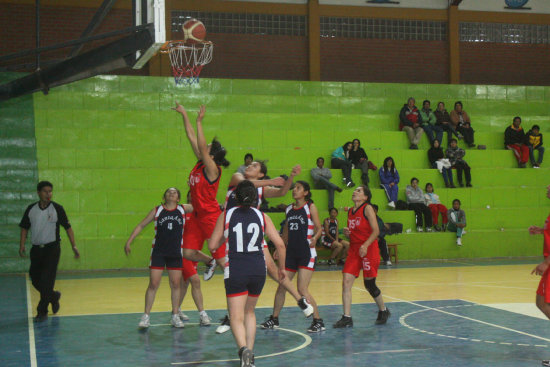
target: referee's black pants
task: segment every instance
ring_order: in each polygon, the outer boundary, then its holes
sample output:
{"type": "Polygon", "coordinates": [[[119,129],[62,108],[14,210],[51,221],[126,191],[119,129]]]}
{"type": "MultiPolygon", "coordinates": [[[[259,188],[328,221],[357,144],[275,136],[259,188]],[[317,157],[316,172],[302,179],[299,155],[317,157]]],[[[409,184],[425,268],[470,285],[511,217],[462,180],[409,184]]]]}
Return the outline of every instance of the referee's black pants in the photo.
{"type": "Polygon", "coordinates": [[[37,308],[38,315],[48,314],[48,304],[54,300],[54,287],[56,276],[57,268],[60,256],[60,243],[51,243],[41,246],[33,245],[30,254],[30,265],[29,274],[33,285],[40,294],[40,301],[37,308]]]}

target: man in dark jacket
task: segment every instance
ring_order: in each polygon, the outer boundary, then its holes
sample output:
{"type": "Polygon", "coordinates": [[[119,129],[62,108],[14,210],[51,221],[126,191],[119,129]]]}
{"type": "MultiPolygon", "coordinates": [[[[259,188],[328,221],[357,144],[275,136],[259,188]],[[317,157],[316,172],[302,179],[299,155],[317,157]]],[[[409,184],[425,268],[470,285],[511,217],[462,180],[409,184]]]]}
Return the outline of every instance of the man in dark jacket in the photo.
{"type": "Polygon", "coordinates": [[[422,135],[424,131],[422,127],[422,118],[418,109],[415,105],[415,100],[413,97],[409,97],[407,104],[404,105],[400,112],[400,129],[405,131],[407,133],[409,140],[411,144],[409,149],[418,149],[418,144],[422,135]]]}
{"type": "Polygon", "coordinates": [[[525,142],[525,134],[523,128],[519,125],[521,125],[521,118],[517,115],[513,120],[513,124],[507,127],[505,131],[505,148],[513,151],[518,163],[519,168],[525,168],[526,164],[529,159],[529,149],[525,142]]]}

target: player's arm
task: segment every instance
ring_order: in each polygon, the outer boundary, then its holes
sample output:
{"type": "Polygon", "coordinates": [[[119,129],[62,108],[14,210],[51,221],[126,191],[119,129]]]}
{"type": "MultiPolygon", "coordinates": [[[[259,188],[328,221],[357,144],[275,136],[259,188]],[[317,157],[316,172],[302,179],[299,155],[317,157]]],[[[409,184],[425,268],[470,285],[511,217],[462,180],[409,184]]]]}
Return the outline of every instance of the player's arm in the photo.
{"type": "Polygon", "coordinates": [[[218,218],[215,227],[209,242],[208,245],[210,252],[214,253],[221,245],[225,239],[224,234],[224,224],[225,216],[223,212],[218,216],[218,218]]]}
{"type": "Polygon", "coordinates": [[[193,212],[194,209],[192,205],[190,204],[182,204],[182,205],[184,209],[185,213],[189,213],[193,212]]]}
{"type": "Polygon", "coordinates": [[[76,259],[80,258],[80,254],[79,251],[76,246],[74,234],[72,227],[70,227],[66,229],[66,232],[71,244],[73,253],[74,253],[74,258],[76,259]]]}
{"type": "Polygon", "coordinates": [[[264,215],[265,227],[265,231],[268,238],[272,241],[276,248],[278,256],[278,260],[279,280],[280,281],[284,280],[285,276],[285,269],[286,249],[283,240],[275,228],[269,216],[264,215]]]}
{"type": "Polygon", "coordinates": [[[528,230],[531,235],[543,234],[544,232],[544,228],[536,226],[530,226],[528,230]]]}
{"type": "Polygon", "coordinates": [[[329,229],[329,218],[326,218],[324,221],[323,225],[325,236],[334,241],[337,240],[330,234],[329,229]]]}
{"type": "Polygon", "coordinates": [[[293,178],[301,173],[301,166],[296,164],[293,168],[288,179],[284,182],[283,186],[279,188],[271,187],[266,187],[264,190],[264,195],[266,198],[279,197],[286,195],[292,185],[293,178]]]}
{"type": "Polygon", "coordinates": [[[548,257],[545,257],[544,261],[539,264],[532,270],[531,274],[542,275],[544,274],[550,265],[550,256],[546,256],[548,257]]]}
{"type": "Polygon", "coordinates": [[[314,232],[310,245],[311,248],[314,248],[322,233],[322,229],[319,218],[318,211],[315,205],[316,204],[311,204],[310,207],[311,216],[314,224],[314,232]]]}
{"type": "Polygon", "coordinates": [[[196,121],[197,129],[197,144],[199,152],[199,157],[202,161],[205,166],[205,170],[207,178],[210,182],[217,180],[219,173],[219,169],[217,165],[211,156],[205,139],[204,132],[202,125],[202,121],[204,117],[206,108],[205,105],[201,105],[197,117],[196,121]]]}
{"type": "Polygon", "coordinates": [[[288,236],[289,234],[288,221],[285,221],[285,222],[282,229],[282,236],[281,236],[285,245],[287,246],[288,244],[288,236]]]}
{"type": "Polygon", "coordinates": [[[133,241],[139,234],[149,223],[153,221],[155,214],[156,208],[153,208],[148,214],[135,228],[126,243],[125,247],[125,251],[126,255],[129,255],[131,251],[131,244],[133,241]]]}
{"type": "Polygon", "coordinates": [[[371,205],[366,205],[364,209],[364,213],[369,222],[372,229],[372,233],[365,242],[359,249],[359,254],[362,258],[367,254],[368,248],[375,241],[379,234],[379,229],[377,221],[375,212],[371,205]]]}
{"type": "Polygon", "coordinates": [[[192,149],[197,159],[200,159],[200,155],[199,150],[197,144],[197,137],[194,129],[190,122],[185,108],[176,101],[176,107],[171,109],[181,114],[183,118],[184,127],[186,132],[187,137],[190,143],[192,149]]]}

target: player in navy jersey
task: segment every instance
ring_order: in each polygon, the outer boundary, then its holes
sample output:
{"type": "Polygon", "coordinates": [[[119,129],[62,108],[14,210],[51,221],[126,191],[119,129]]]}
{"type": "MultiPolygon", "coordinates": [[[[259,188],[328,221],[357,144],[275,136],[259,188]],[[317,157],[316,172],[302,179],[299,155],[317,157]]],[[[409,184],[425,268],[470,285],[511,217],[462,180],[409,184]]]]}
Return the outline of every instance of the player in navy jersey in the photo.
{"type": "MultiPolygon", "coordinates": [[[[315,245],[322,232],[317,209],[311,200],[311,192],[309,184],[304,181],[297,181],[292,193],[295,203],[286,208],[286,222],[283,228],[283,235],[287,248],[285,267],[288,279],[292,280],[294,275],[298,274],[297,284],[298,292],[304,296],[314,308],[313,321],[307,332],[319,332],[325,330],[324,322],[320,317],[317,305],[313,297],[309,292],[308,287],[315,268],[316,255],[315,245]]],[[[275,328],[279,326],[278,316],[284,304],[286,289],[279,284],[275,297],[273,314],[260,326],[265,329],[275,328]]]]}
{"type": "Polygon", "coordinates": [[[332,265],[336,264],[336,257],[340,254],[340,259],[339,263],[343,263],[345,261],[349,247],[349,242],[339,238],[339,228],[337,216],[338,214],[338,209],[334,208],[330,208],[329,211],[330,217],[325,219],[323,222],[323,236],[321,241],[322,245],[330,249],[331,249],[331,253],[330,258],[328,261],[328,265],[332,265]]]}
{"type": "Polygon", "coordinates": [[[171,291],[172,311],[171,324],[175,327],[181,328],[185,326],[179,317],[180,284],[182,276],[182,256],[185,215],[193,211],[192,205],[187,204],[179,205],[180,191],[176,188],[168,188],[164,194],[164,203],[156,207],[136,226],[125,245],[125,251],[128,256],[131,251],[131,243],[150,222],[155,221],[155,235],[152,246],[150,261],[150,279],[145,298],[145,311],[139,323],[140,328],[146,328],[150,326],[150,313],[165,267],[168,271],[171,291]]]}
{"type": "Polygon", "coordinates": [[[269,217],[265,215],[255,208],[257,204],[257,190],[250,181],[244,180],[237,185],[236,196],[239,206],[231,208],[218,218],[209,246],[211,251],[215,251],[225,242],[226,246],[227,260],[224,271],[224,277],[227,301],[232,333],[239,349],[238,353],[241,361],[241,367],[249,367],[254,366],[254,356],[253,351],[255,339],[256,325],[255,306],[265,283],[266,275],[266,265],[262,249],[264,233],[272,240],[279,252],[280,263],[278,271],[280,280],[285,277],[284,267],[285,255],[285,248],[282,240],[269,217]]]}

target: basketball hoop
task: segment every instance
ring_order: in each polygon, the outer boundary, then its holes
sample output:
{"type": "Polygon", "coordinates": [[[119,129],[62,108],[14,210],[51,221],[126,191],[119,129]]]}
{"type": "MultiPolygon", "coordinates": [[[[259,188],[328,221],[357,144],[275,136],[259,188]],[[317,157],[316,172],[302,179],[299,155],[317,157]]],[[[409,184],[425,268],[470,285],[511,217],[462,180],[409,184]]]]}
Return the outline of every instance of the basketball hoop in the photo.
{"type": "Polygon", "coordinates": [[[191,85],[199,82],[199,76],[203,66],[211,62],[213,53],[213,43],[209,41],[204,41],[193,43],[181,41],[169,41],[161,48],[161,52],[168,53],[176,85],[191,85]]]}

